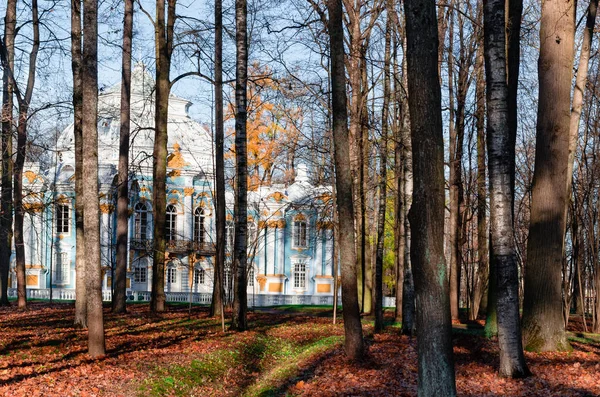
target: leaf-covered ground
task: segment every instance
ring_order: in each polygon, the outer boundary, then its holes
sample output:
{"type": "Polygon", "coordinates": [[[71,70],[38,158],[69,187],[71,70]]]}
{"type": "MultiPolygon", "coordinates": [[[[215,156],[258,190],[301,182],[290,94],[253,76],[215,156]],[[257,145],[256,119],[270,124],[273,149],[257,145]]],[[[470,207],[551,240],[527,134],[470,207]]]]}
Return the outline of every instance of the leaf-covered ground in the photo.
{"type": "MultiPolygon", "coordinates": [[[[146,305],[129,305],[127,315],[113,315],[105,308],[107,356],[93,361],[86,354],[86,332],[72,327],[74,308],[72,304],[51,304],[35,302],[27,312],[18,312],[14,307],[0,308],[0,395],[15,396],[265,396],[290,395],[313,396],[416,396],[417,365],[415,340],[398,334],[399,328],[389,327],[384,334],[372,335],[372,326],[365,325],[369,348],[369,358],[361,364],[350,364],[342,352],[343,325],[333,325],[326,309],[287,308],[250,313],[251,331],[242,333],[222,332],[220,322],[210,319],[206,308],[173,306],[164,314],[152,317],[146,305]]],[[[468,329],[458,329],[454,337],[458,394],[467,396],[600,396],[600,336],[581,333],[581,324],[574,323],[572,343],[574,350],[568,353],[525,354],[534,376],[523,380],[508,380],[497,377],[497,346],[495,340],[489,340],[468,329]]]]}

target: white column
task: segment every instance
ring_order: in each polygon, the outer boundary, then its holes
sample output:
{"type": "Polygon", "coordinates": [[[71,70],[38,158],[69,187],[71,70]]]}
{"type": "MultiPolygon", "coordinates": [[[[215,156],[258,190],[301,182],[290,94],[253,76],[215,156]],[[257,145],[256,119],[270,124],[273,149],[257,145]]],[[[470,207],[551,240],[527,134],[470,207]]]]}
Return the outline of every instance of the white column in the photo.
{"type": "Polygon", "coordinates": [[[267,231],[266,242],[266,274],[274,274],[275,272],[275,229],[267,226],[266,233],[267,231]]]}
{"type": "Polygon", "coordinates": [[[325,253],[324,258],[326,266],[325,267],[325,275],[332,275],[333,257],[333,229],[324,229],[325,243],[325,253]]]}
{"type": "Polygon", "coordinates": [[[277,262],[276,266],[277,270],[277,274],[284,274],[284,267],[285,261],[284,263],[285,255],[284,246],[285,228],[278,227],[277,232],[277,241],[276,245],[277,253],[277,262]]]}
{"type": "Polygon", "coordinates": [[[100,232],[101,230],[100,238],[101,240],[102,258],[101,262],[103,266],[110,266],[110,249],[111,239],[109,225],[109,219],[110,213],[107,211],[102,211],[100,232]]]}
{"type": "Polygon", "coordinates": [[[182,217],[184,222],[180,222],[183,229],[178,232],[182,235],[184,239],[188,240],[192,240],[193,236],[193,219],[192,196],[190,195],[185,195],[183,202],[183,213],[182,217]]]}
{"type": "Polygon", "coordinates": [[[260,226],[257,230],[257,247],[255,255],[255,260],[258,265],[258,270],[259,274],[264,274],[266,269],[265,266],[265,260],[264,256],[266,245],[266,229],[261,229],[260,226]]]}
{"type": "Polygon", "coordinates": [[[322,264],[323,256],[323,240],[324,230],[316,229],[316,238],[315,236],[316,242],[314,264],[314,272],[311,274],[318,275],[322,275],[323,263],[322,264]]]}

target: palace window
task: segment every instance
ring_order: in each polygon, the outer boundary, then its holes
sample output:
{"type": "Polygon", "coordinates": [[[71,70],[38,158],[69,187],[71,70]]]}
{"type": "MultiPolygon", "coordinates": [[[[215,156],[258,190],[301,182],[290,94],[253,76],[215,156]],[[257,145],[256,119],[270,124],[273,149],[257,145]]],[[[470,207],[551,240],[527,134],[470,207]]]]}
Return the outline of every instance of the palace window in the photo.
{"type": "Polygon", "coordinates": [[[228,294],[230,290],[231,292],[232,286],[232,276],[231,267],[230,265],[226,265],[224,269],[224,283],[226,294],[228,294]]]}
{"type": "Polygon", "coordinates": [[[140,240],[144,240],[147,238],[148,216],[148,209],[145,203],[137,203],[135,207],[134,228],[134,238],[140,240]]]}
{"type": "Polygon", "coordinates": [[[205,273],[204,269],[200,268],[196,268],[194,272],[194,284],[197,285],[204,285],[205,283],[205,273]]]}
{"type": "Polygon", "coordinates": [[[226,249],[230,251],[233,250],[234,238],[234,222],[230,220],[226,222],[226,249]]]}
{"type": "Polygon", "coordinates": [[[302,263],[296,263],[293,268],[294,288],[306,288],[306,264],[302,263]]]}
{"type": "Polygon", "coordinates": [[[175,284],[177,281],[177,269],[174,267],[168,267],[167,270],[167,283],[170,284],[175,284]]]}
{"type": "Polygon", "coordinates": [[[166,209],[166,233],[165,237],[167,241],[171,241],[176,240],[177,226],[177,211],[176,207],[172,205],[168,205],[166,209]]]}
{"type": "Polygon", "coordinates": [[[204,244],[207,240],[206,215],[204,209],[197,207],[194,213],[194,241],[200,244],[204,244]]]}
{"type": "Polygon", "coordinates": [[[248,222],[247,225],[247,245],[250,247],[256,246],[257,242],[258,235],[257,232],[257,227],[255,223],[253,222],[248,222]]]}
{"type": "Polygon", "coordinates": [[[303,220],[295,220],[293,224],[293,246],[296,247],[303,248],[307,247],[307,222],[303,220]]]}
{"type": "Polygon", "coordinates": [[[247,280],[247,284],[249,287],[253,287],[254,285],[254,267],[252,266],[250,266],[249,270],[248,268],[247,280]]]}
{"type": "Polygon", "coordinates": [[[57,204],[55,208],[56,214],[56,234],[64,234],[69,233],[69,226],[70,226],[69,222],[70,218],[69,213],[69,204],[57,204]]]}
{"type": "Polygon", "coordinates": [[[146,283],[147,281],[147,268],[144,266],[136,266],[134,269],[134,282],[137,283],[146,283]]]}
{"type": "Polygon", "coordinates": [[[56,254],[56,259],[54,269],[54,284],[69,284],[70,264],[69,253],[65,252],[60,252],[56,254]]]}

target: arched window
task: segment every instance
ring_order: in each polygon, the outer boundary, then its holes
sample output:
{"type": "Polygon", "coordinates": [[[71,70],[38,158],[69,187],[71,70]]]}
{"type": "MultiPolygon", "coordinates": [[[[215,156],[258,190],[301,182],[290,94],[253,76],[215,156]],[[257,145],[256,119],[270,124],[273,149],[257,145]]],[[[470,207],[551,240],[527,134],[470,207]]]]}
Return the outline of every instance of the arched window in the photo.
{"type": "Polygon", "coordinates": [[[234,239],[234,222],[230,220],[226,222],[226,248],[227,250],[231,250],[233,249],[234,239]]]}
{"type": "Polygon", "coordinates": [[[307,222],[303,219],[296,219],[293,224],[293,247],[303,248],[307,247],[307,222]]]}
{"type": "Polygon", "coordinates": [[[146,240],[147,236],[148,218],[148,209],[145,203],[140,202],[135,205],[134,230],[134,239],[141,240],[146,240]]]}
{"type": "Polygon", "coordinates": [[[206,214],[203,208],[197,207],[194,213],[194,231],[193,229],[194,237],[194,241],[200,244],[204,244],[207,240],[207,227],[206,223],[207,219],[206,214]]]}
{"type": "Polygon", "coordinates": [[[197,285],[204,285],[206,280],[206,277],[205,270],[201,268],[195,268],[194,275],[194,284],[197,285]]]}
{"type": "Polygon", "coordinates": [[[177,226],[177,208],[173,205],[168,205],[166,209],[166,225],[165,223],[166,230],[165,237],[167,241],[172,241],[176,240],[177,226]]]}

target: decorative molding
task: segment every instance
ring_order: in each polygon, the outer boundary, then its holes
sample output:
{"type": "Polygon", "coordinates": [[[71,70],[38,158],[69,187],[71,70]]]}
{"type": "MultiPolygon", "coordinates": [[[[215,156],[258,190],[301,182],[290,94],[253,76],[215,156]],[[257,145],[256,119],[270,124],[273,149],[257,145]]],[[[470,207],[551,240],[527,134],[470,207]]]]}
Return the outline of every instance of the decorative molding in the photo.
{"type": "Polygon", "coordinates": [[[276,201],[276,202],[280,202],[285,199],[287,199],[287,195],[286,197],[283,193],[277,191],[267,196],[267,200],[270,199],[272,199],[276,201]]]}
{"type": "Polygon", "coordinates": [[[45,207],[43,203],[39,202],[24,202],[23,205],[23,209],[28,212],[34,213],[38,213],[42,212],[45,207]]]}
{"type": "Polygon", "coordinates": [[[192,196],[195,190],[193,187],[185,187],[184,190],[184,195],[187,197],[192,196]]]}
{"type": "Polygon", "coordinates": [[[104,204],[100,204],[99,208],[100,208],[101,213],[105,214],[109,214],[113,213],[114,209],[115,209],[113,204],[109,204],[103,203],[104,204]]]}
{"type": "Polygon", "coordinates": [[[23,175],[29,184],[33,184],[39,177],[39,175],[34,172],[30,170],[26,170],[23,175]]]}
{"type": "Polygon", "coordinates": [[[185,160],[182,154],[180,145],[176,142],[173,146],[173,151],[167,158],[167,167],[175,169],[180,169],[185,167],[189,165],[185,160]]]}

